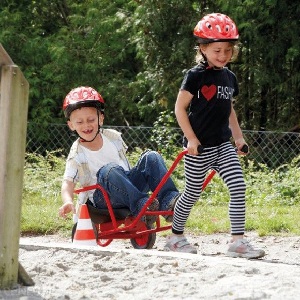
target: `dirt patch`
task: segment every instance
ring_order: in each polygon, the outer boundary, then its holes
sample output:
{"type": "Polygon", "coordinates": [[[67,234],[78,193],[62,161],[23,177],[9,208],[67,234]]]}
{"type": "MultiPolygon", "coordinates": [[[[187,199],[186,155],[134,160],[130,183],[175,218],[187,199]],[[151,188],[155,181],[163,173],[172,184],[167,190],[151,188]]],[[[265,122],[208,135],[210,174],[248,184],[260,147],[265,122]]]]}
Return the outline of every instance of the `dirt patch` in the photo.
{"type": "Polygon", "coordinates": [[[198,254],[179,254],[162,251],[166,239],[158,235],[154,248],[150,250],[137,250],[132,247],[129,241],[115,240],[108,247],[87,247],[80,249],[74,247],[70,240],[57,236],[23,237],[20,241],[19,261],[36,284],[31,287],[19,287],[15,290],[9,291],[0,291],[0,299],[105,299],[253,299],[298,299],[300,292],[300,237],[258,237],[253,232],[247,237],[255,247],[263,248],[267,254],[262,260],[252,260],[228,258],[224,254],[227,250],[230,236],[223,234],[188,237],[190,242],[198,247],[198,254]]]}

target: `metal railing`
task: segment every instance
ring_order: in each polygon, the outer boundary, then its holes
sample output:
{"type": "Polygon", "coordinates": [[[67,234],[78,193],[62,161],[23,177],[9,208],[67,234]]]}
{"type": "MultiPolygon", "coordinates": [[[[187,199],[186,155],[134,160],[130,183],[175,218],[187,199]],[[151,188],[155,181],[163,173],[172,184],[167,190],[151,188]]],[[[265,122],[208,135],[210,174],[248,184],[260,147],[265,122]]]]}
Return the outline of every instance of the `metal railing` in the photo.
{"type": "MultiPolygon", "coordinates": [[[[253,160],[257,164],[261,163],[271,168],[277,167],[285,163],[289,163],[294,158],[300,154],[300,133],[282,132],[260,131],[243,131],[246,140],[250,148],[249,160],[253,160]]],[[[146,127],[110,126],[105,126],[105,128],[110,128],[121,132],[124,140],[129,147],[129,152],[137,147],[143,149],[148,148],[157,150],[162,147],[181,147],[182,141],[182,133],[180,128],[160,127],[162,128],[146,127]]],[[[27,140],[26,151],[30,153],[37,153],[43,155],[47,152],[54,151],[58,151],[62,155],[67,155],[72,144],[76,137],[68,128],[65,124],[51,124],[44,128],[37,128],[36,124],[29,123],[27,131],[27,140]]]]}

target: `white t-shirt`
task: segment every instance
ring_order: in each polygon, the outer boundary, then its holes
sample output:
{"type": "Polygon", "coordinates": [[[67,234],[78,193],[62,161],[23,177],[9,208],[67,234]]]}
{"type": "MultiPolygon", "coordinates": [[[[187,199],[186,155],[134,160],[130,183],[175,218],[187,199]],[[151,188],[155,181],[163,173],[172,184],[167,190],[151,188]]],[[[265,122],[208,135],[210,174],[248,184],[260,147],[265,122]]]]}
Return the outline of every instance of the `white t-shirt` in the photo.
{"type": "Polygon", "coordinates": [[[82,149],[88,160],[89,169],[90,169],[92,176],[92,181],[90,185],[96,184],[97,181],[96,174],[100,168],[109,163],[113,162],[119,165],[125,169],[126,170],[128,170],[128,168],[121,159],[115,146],[106,136],[102,135],[103,141],[103,145],[101,149],[96,151],[93,151],[88,149],[81,145],[80,146],[82,149]]]}

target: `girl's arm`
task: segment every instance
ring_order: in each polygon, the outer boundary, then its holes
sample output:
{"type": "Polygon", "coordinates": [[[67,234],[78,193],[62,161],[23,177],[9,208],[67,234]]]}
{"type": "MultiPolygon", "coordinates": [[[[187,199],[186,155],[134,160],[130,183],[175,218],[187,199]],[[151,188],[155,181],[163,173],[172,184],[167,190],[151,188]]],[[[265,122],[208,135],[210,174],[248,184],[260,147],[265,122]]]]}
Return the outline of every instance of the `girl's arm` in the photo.
{"type": "Polygon", "coordinates": [[[178,94],[177,99],[175,105],[175,114],[179,125],[188,141],[187,148],[189,154],[192,155],[197,155],[198,153],[197,148],[200,144],[200,142],[196,136],[191,126],[190,122],[188,118],[187,110],[193,97],[193,95],[187,91],[185,90],[180,90],[178,94]]]}
{"type": "MultiPolygon", "coordinates": [[[[231,104],[231,113],[229,117],[229,126],[232,132],[232,136],[235,142],[235,144],[238,150],[240,150],[244,145],[248,145],[247,144],[243,136],[242,130],[241,129],[239,125],[235,110],[234,111],[233,104],[231,104]]],[[[244,154],[246,153],[240,152],[237,153],[240,154],[244,154]]]]}

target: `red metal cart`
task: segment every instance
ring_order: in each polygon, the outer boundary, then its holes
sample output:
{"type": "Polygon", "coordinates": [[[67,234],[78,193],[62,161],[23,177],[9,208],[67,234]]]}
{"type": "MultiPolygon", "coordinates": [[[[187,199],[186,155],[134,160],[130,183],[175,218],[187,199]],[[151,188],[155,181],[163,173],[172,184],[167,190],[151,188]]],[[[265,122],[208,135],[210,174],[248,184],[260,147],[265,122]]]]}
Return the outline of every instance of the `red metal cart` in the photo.
{"type": "MultiPolygon", "coordinates": [[[[97,245],[104,247],[107,246],[115,239],[130,239],[132,246],[137,249],[150,249],[154,246],[156,239],[156,233],[162,231],[171,229],[171,224],[166,225],[162,224],[159,216],[166,215],[173,215],[173,211],[147,211],[147,209],[152,202],[156,197],[158,193],[178,164],[183,157],[189,151],[185,150],[177,155],[177,157],[167,172],[149,198],[140,212],[136,217],[131,216],[129,209],[113,209],[110,202],[109,196],[104,188],[98,184],[78,189],[74,192],[77,194],[90,190],[99,189],[103,194],[107,205],[107,209],[98,209],[88,204],[88,209],[96,238],[97,245]],[[147,226],[145,222],[141,220],[142,217],[148,215],[156,215],[157,217],[156,222],[150,227],[147,226]]],[[[207,177],[202,188],[204,189],[216,172],[213,170],[207,177]]],[[[76,231],[77,223],[75,223],[72,230],[72,241],[76,231]]]]}

